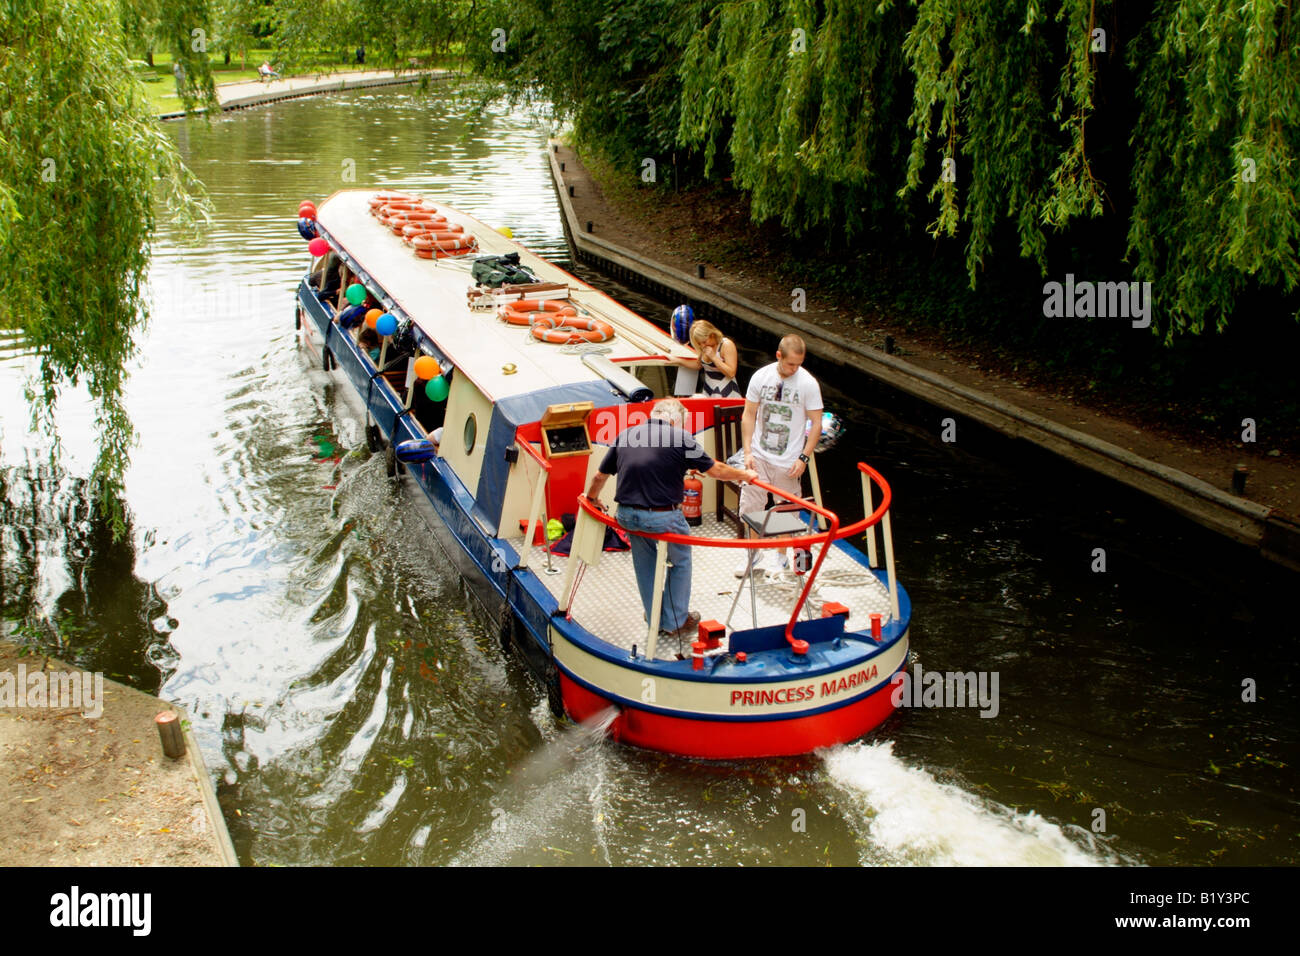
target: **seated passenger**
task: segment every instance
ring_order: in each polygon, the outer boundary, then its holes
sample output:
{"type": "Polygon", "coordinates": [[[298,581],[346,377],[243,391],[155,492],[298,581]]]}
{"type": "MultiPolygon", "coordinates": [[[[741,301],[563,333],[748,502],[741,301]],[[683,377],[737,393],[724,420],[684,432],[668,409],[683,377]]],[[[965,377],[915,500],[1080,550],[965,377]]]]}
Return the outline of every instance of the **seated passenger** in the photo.
{"type": "Polygon", "coordinates": [[[338,273],[339,275],[339,284],[337,288],[337,300],[334,306],[334,311],[336,315],[344,309],[347,302],[346,295],[347,288],[355,281],[355,277],[348,267],[345,263],[340,262],[338,273]]]}
{"type": "Polygon", "coordinates": [[[363,326],[358,337],[358,345],[362,351],[369,355],[372,361],[377,365],[380,357],[381,340],[377,332],[373,329],[363,326]]]}
{"type": "Polygon", "coordinates": [[[322,302],[327,303],[338,295],[338,283],[340,278],[338,268],[339,262],[337,254],[331,250],[325,257],[322,265],[309,278],[309,285],[317,291],[318,297],[322,302]]]}
{"type": "Polygon", "coordinates": [[[338,314],[337,321],[341,328],[350,329],[357,327],[363,323],[367,310],[366,305],[349,305],[338,314]]]}

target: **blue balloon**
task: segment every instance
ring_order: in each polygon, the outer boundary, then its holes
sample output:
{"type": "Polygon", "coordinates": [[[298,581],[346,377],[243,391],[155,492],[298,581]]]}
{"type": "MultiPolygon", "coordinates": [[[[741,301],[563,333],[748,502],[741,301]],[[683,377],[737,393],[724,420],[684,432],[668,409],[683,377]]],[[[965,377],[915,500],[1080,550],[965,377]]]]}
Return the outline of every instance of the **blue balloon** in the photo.
{"type": "Polygon", "coordinates": [[[424,439],[415,439],[398,443],[394,448],[397,459],[406,463],[417,463],[429,461],[437,456],[438,448],[435,442],[424,439]]]}
{"type": "Polygon", "coordinates": [[[310,240],[317,237],[317,231],[315,221],[304,218],[300,218],[297,223],[298,230],[303,239],[310,240]]]}
{"type": "Polygon", "coordinates": [[[397,320],[391,314],[385,313],[376,320],[375,329],[378,334],[382,336],[391,336],[397,329],[397,320]]]}
{"type": "Polygon", "coordinates": [[[673,311],[671,322],[671,334],[679,344],[688,344],[690,340],[689,336],[690,328],[695,320],[692,308],[687,305],[680,305],[673,311]]]}

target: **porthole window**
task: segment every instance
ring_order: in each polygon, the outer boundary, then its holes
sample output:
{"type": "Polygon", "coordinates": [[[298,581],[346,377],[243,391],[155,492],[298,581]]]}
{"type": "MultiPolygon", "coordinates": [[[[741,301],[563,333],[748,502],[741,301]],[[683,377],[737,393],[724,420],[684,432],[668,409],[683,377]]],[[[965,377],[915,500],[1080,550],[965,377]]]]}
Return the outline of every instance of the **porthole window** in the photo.
{"type": "Polygon", "coordinates": [[[472,452],[475,445],[477,430],[477,424],[475,415],[471,413],[466,420],[464,428],[464,436],[465,454],[468,455],[472,452]]]}

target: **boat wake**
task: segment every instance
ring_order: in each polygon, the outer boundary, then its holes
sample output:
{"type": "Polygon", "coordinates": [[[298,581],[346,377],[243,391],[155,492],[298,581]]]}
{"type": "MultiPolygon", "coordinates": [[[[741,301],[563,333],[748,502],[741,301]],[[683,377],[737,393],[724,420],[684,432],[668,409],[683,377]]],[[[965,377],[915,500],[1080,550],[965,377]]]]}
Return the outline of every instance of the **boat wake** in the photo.
{"type": "Polygon", "coordinates": [[[563,725],[543,745],[511,773],[510,784],[493,798],[489,830],[449,863],[454,866],[481,866],[547,863],[587,865],[612,862],[603,835],[610,781],[608,729],[619,712],[612,706],[585,723],[563,725]]]}
{"type": "Polygon", "coordinates": [[[861,862],[866,865],[979,866],[1100,866],[1139,862],[1123,859],[1081,826],[1057,826],[1033,812],[1019,812],[976,797],[952,785],[941,783],[925,770],[910,766],[893,754],[893,742],[846,744],[821,753],[829,780],[848,797],[844,816],[862,838],[861,862]]]}

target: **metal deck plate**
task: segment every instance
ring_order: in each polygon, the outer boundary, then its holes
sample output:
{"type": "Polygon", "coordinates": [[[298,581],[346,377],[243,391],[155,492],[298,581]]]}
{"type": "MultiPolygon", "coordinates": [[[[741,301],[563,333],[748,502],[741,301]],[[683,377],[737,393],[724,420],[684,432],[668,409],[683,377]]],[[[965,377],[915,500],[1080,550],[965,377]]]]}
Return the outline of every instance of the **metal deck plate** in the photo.
{"type": "MultiPolygon", "coordinates": [[[[786,623],[807,577],[788,570],[777,573],[756,572],[758,621],[752,620],[749,584],[733,574],[746,555],[743,549],[695,547],[692,556],[692,584],[690,610],[698,611],[703,619],[725,623],[738,587],[745,586],[727,632],[786,623]]],[[[572,607],[572,619],[613,646],[630,651],[634,643],[643,654],[647,645],[648,629],[637,588],[630,552],[604,552],[598,567],[585,569],[572,607]]],[[[889,591],[874,574],[837,548],[831,548],[801,618],[819,617],[823,602],[839,602],[850,609],[848,630],[868,630],[872,613],[880,613],[883,624],[891,620],[889,591]]],[[[552,566],[558,573],[546,574],[546,548],[533,547],[528,565],[559,600],[570,556],[553,555],[552,566]]],[[[690,655],[691,638],[671,639],[660,636],[656,658],[669,660],[690,655]]],[[[702,537],[732,537],[733,532],[709,515],[692,532],[702,537]]],[[[775,550],[763,550],[764,561],[770,564],[775,550]]]]}

